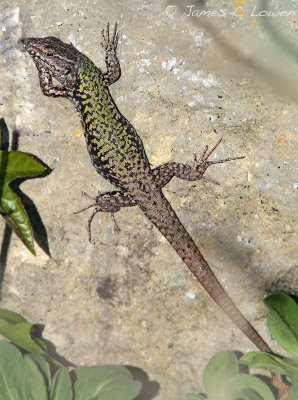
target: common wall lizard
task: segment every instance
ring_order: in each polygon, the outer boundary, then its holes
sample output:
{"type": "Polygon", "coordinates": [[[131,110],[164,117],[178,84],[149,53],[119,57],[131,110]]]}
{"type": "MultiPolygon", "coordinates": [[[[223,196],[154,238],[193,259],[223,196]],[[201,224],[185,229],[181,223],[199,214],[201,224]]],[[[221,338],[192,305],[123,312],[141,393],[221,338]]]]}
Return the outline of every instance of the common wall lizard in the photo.
{"type": "Polygon", "coordinates": [[[234,157],[216,161],[209,161],[209,157],[218,145],[220,141],[209,151],[207,145],[199,161],[195,159],[194,167],[176,162],[170,162],[153,169],[150,165],[141,140],[133,126],[120,112],[110,94],[109,86],[118,80],[121,74],[120,66],[116,51],[119,36],[116,24],[111,38],[108,24],[106,32],[102,31],[102,45],[106,53],[105,59],[108,71],[103,73],[88,57],[80,52],[71,44],[67,44],[53,36],[42,38],[27,38],[22,41],[37,67],[42,93],[47,96],[68,98],[74,105],[80,116],[83,127],[88,151],[92,162],[98,173],[117,187],[118,191],[98,195],[93,204],[83,210],[95,206],[88,221],[89,241],[91,237],[91,222],[96,213],[101,211],[115,213],[122,207],[137,205],[165,237],[191,271],[217,304],[241,330],[260,350],[270,352],[270,348],[238,309],[222,287],[199,250],[163,194],[162,189],[174,176],[184,180],[195,181],[207,178],[203,175],[209,166],[242,158],[234,157]],[[52,76],[62,85],[60,86],[53,85],[52,76]]]}

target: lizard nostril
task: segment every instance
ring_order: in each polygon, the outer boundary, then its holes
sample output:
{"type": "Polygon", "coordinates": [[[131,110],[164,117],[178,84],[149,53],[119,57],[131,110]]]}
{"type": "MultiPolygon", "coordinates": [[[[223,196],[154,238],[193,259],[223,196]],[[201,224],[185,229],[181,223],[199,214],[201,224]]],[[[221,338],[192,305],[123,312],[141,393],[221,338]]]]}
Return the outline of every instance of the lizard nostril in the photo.
{"type": "Polygon", "coordinates": [[[26,47],[28,39],[21,39],[20,42],[26,47]]]}
{"type": "Polygon", "coordinates": [[[24,38],[26,39],[21,39],[20,42],[22,43],[26,50],[27,49],[28,51],[29,46],[30,48],[31,40],[27,38],[28,39],[24,38]]]}

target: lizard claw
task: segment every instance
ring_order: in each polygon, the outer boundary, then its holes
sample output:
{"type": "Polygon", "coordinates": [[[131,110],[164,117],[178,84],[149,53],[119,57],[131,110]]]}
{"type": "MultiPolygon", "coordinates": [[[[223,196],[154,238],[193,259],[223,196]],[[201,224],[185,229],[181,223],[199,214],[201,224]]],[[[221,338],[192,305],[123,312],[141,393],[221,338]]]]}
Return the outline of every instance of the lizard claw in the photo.
{"type": "Polygon", "coordinates": [[[111,214],[111,215],[114,227],[116,233],[119,233],[121,230],[119,226],[116,221],[115,216],[113,211],[111,214]]]}
{"type": "Polygon", "coordinates": [[[96,207],[97,205],[97,203],[93,203],[95,204],[92,204],[84,208],[77,211],[73,212],[73,214],[78,214],[92,207],[96,207]]]}
{"type": "MultiPolygon", "coordinates": [[[[93,219],[98,212],[102,211],[102,209],[98,207],[95,207],[95,208],[90,216],[88,220],[88,237],[90,244],[91,242],[91,224],[93,220],[93,219]]],[[[111,214],[115,229],[115,230],[118,234],[120,231],[120,229],[117,223],[116,222],[114,215],[114,212],[111,213],[111,214]]],[[[95,205],[92,205],[87,208],[89,208],[95,205]]]]}
{"type": "Polygon", "coordinates": [[[95,201],[96,201],[96,198],[91,196],[85,192],[83,190],[81,193],[82,196],[87,197],[92,200],[95,201]]]}
{"type": "MultiPolygon", "coordinates": [[[[101,211],[102,210],[97,207],[96,206],[88,220],[88,237],[90,244],[91,242],[91,224],[94,217],[97,213],[101,211]]],[[[90,208],[89,206],[88,208],[90,208]]]]}
{"type": "Polygon", "coordinates": [[[209,177],[207,177],[203,175],[202,178],[202,179],[213,183],[217,185],[220,185],[220,183],[214,179],[213,179],[209,177]]]}

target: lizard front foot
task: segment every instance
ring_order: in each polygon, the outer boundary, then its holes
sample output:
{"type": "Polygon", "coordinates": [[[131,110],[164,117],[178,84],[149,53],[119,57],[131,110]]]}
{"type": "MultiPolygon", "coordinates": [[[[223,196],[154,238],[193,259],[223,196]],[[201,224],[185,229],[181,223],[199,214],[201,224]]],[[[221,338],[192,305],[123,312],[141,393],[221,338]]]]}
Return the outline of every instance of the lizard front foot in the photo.
{"type": "Polygon", "coordinates": [[[115,24],[112,37],[110,41],[109,26],[109,21],[107,24],[106,33],[106,35],[104,30],[102,30],[102,38],[101,45],[106,52],[106,53],[110,53],[112,52],[116,53],[117,46],[119,38],[119,34],[117,31],[117,21],[115,24]]]}

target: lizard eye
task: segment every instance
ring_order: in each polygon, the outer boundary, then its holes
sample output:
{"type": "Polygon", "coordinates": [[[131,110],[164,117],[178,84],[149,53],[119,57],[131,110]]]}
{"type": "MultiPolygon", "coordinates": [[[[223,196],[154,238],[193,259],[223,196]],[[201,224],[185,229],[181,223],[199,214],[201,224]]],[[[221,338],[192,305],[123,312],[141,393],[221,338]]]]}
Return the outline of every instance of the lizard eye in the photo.
{"type": "Polygon", "coordinates": [[[50,51],[46,51],[45,54],[46,56],[50,57],[54,54],[50,51]]]}

